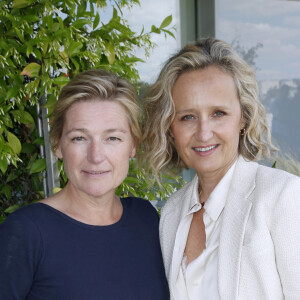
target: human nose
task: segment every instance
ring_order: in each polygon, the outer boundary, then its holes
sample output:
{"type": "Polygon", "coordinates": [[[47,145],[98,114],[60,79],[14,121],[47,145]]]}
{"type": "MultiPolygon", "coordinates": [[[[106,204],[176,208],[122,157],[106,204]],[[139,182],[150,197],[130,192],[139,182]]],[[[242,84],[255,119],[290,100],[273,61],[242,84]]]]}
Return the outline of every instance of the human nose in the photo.
{"type": "Polygon", "coordinates": [[[202,142],[206,142],[210,140],[213,136],[213,131],[210,124],[209,120],[203,119],[198,121],[197,128],[195,133],[195,137],[197,141],[202,142]]]}
{"type": "Polygon", "coordinates": [[[89,146],[87,157],[88,161],[92,163],[100,163],[105,159],[105,155],[104,146],[98,141],[92,141],[89,146]]]}

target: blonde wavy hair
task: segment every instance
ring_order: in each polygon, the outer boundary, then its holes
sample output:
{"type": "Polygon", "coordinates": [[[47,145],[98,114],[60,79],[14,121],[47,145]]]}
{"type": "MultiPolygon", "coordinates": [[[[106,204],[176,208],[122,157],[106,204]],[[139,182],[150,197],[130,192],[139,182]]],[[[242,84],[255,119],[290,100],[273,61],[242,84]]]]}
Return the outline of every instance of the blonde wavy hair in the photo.
{"type": "Polygon", "coordinates": [[[245,123],[246,134],[240,136],[239,147],[239,153],[248,160],[255,161],[268,157],[272,151],[276,149],[272,144],[271,139],[270,132],[267,125],[265,110],[259,99],[257,81],[254,72],[250,67],[233,49],[230,45],[222,41],[212,38],[203,38],[193,43],[189,44],[168,60],[162,69],[158,78],[154,84],[150,87],[144,100],[145,117],[143,127],[143,160],[148,162],[148,170],[152,170],[154,176],[159,180],[161,171],[171,167],[181,168],[186,166],[177,153],[173,139],[171,135],[170,128],[175,116],[175,109],[172,97],[172,89],[178,77],[184,73],[195,70],[201,70],[214,65],[233,77],[236,86],[239,99],[241,105],[242,117],[245,123]]]}
{"type": "Polygon", "coordinates": [[[141,140],[140,117],[140,109],[138,103],[136,91],[133,87],[127,80],[105,70],[94,69],[79,74],[66,85],[62,89],[54,109],[50,123],[50,141],[53,152],[57,147],[61,137],[65,120],[66,113],[73,104],[84,101],[113,101],[118,103],[124,107],[127,115],[132,137],[136,146],[138,146],[141,140]]]}

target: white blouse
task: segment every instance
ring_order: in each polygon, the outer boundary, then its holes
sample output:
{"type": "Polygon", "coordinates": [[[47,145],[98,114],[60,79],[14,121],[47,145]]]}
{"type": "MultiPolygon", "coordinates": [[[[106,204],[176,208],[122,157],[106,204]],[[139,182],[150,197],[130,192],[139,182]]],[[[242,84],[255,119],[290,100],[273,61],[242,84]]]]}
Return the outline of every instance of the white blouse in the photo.
{"type": "MultiPolygon", "coordinates": [[[[176,287],[181,300],[199,300],[203,299],[220,300],[218,289],[217,275],[219,242],[220,236],[222,213],[224,207],[232,176],[236,163],[236,161],[215,188],[204,205],[205,210],[203,218],[206,234],[206,247],[203,251],[200,256],[191,262],[186,267],[186,257],[181,257],[181,266],[177,280],[176,287]]],[[[193,216],[193,213],[201,209],[201,205],[199,202],[198,191],[196,187],[190,200],[190,209],[186,216],[181,221],[177,230],[174,248],[174,253],[178,253],[177,248],[185,246],[193,216]]]]}

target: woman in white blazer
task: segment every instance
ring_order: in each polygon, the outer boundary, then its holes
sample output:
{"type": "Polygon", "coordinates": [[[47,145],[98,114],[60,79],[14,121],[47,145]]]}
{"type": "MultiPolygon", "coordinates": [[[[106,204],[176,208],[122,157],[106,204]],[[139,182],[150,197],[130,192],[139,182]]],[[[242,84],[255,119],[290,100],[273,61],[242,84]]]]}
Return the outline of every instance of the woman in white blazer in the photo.
{"type": "Polygon", "coordinates": [[[197,299],[214,300],[259,300],[300,299],[300,178],[289,173],[260,165],[256,161],[268,157],[275,148],[272,144],[263,106],[259,101],[257,83],[254,72],[236,53],[227,43],[211,38],[205,38],[188,45],[167,61],[157,80],[150,88],[145,103],[146,116],[144,130],[145,159],[151,163],[149,167],[157,179],[161,170],[172,167],[183,168],[194,168],[196,172],[194,179],[170,197],[161,212],[160,231],[161,246],[172,299],[177,300],[197,299]]]}

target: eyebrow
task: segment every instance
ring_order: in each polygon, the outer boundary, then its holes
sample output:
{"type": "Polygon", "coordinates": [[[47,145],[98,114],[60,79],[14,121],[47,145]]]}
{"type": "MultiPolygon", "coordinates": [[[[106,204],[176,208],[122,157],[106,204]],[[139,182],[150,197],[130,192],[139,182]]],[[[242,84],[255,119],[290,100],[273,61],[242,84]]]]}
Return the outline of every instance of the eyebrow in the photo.
{"type": "MultiPolygon", "coordinates": [[[[89,131],[84,128],[73,128],[66,132],[66,134],[69,134],[73,132],[80,132],[85,133],[87,134],[88,132],[89,131]]],[[[108,129],[103,132],[106,133],[112,133],[116,132],[127,133],[128,131],[123,129],[117,128],[110,128],[112,129],[108,129]]]]}
{"type": "MultiPolygon", "coordinates": [[[[176,114],[180,114],[189,113],[197,111],[197,109],[191,108],[189,109],[185,109],[177,111],[176,110],[176,114]]],[[[218,105],[214,105],[216,106],[211,106],[208,108],[213,109],[226,110],[230,108],[230,106],[218,105]]]]}

